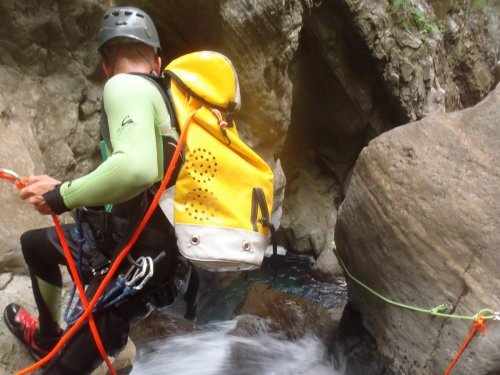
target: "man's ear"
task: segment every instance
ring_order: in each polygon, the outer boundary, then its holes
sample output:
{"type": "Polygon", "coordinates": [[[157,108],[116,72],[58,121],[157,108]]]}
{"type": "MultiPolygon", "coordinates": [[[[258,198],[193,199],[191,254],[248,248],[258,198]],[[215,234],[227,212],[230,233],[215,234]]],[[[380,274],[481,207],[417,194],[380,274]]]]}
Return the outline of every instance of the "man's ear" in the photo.
{"type": "Polygon", "coordinates": [[[161,63],[162,61],[160,56],[156,55],[155,57],[153,66],[154,70],[158,75],[158,77],[161,73],[161,63]]]}
{"type": "Polygon", "coordinates": [[[109,78],[111,77],[113,72],[113,68],[107,59],[103,58],[101,62],[102,68],[104,73],[107,78],[109,78]]]}

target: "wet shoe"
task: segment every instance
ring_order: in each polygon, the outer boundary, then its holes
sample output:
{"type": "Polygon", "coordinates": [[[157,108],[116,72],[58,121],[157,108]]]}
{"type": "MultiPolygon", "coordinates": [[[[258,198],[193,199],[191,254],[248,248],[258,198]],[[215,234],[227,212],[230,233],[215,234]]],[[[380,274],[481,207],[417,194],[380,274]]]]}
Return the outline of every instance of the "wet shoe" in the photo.
{"type": "Polygon", "coordinates": [[[13,303],[7,306],[4,311],[4,320],[9,330],[23,342],[30,350],[35,357],[39,359],[47,355],[58,342],[61,336],[50,338],[48,338],[41,336],[38,330],[38,319],[30,315],[24,308],[17,304],[13,303]]]}

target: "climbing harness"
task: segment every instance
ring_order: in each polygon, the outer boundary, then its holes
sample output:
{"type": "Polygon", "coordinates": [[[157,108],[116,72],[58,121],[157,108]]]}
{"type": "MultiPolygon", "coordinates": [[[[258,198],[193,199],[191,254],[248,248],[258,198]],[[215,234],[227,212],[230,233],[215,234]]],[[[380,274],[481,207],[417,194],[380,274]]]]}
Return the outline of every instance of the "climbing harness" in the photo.
{"type": "MultiPolygon", "coordinates": [[[[51,214],[57,234],[59,238],[72,276],[76,286],[78,289],[82,303],[87,308],[88,304],[79,275],[74,263],[58,217],[54,214],[51,214]]],[[[109,370],[112,375],[117,375],[107,355],[101,340],[94,320],[92,315],[89,310],[88,318],[90,329],[99,352],[101,356],[107,365],[109,370]]],[[[0,168],[0,178],[6,179],[14,183],[16,187],[20,190],[26,186],[26,179],[14,172],[8,169],[0,168]]],[[[54,350],[38,362],[31,366],[29,370],[25,369],[17,374],[26,374],[41,366],[43,364],[37,365],[42,362],[44,364],[51,360],[57,353],[59,349],[54,350]]],[[[63,344],[61,339],[56,346],[62,347],[63,344]]]]}
{"type": "Polygon", "coordinates": [[[482,336],[485,336],[486,330],[485,321],[487,320],[500,321],[500,312],[487,308],[482,309],[476,314],[468,316],[443,312],[453,310],[453,306],[448,302],[437,306],[433,308],[422,308],[406,304],[392,300],[386,297],[374,290],[354,276],[348,269],[340,255],[333,241],[333,250],[338,260],[340,265],[348,277],[360,286],[388,304],[398,307],[422,313],[426,313],[430,315],[439,317],[474,321],[473,327],[469,335],[462,345],[462,346],[446,370],[445,375],[449,375],[456,362],[474,336],[477,330],[480,328],[482,329],[482,336]]]}

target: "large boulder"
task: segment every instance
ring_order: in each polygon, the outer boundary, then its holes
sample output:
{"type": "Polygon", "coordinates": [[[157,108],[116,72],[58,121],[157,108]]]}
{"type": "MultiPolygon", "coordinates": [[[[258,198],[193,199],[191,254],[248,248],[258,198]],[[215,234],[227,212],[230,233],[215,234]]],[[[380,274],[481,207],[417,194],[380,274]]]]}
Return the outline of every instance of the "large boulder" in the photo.
{"type": "MultiPolygon", "coordinates": [[[[431,116],[388,132],[373,140],[362,152],[355,166],[350,187],[340,210],[335,232],[335,238],[340,255],[352,274],[378,292],[396,301],[428,309],[447,302],[451,304],[451,313],[470,317],[484,308],[499,309],[500,302],[498,270],[500,265],[500,204],[500,84],[487,98],[472,108],[458,112],[431,116]]],[[[440,318],[388,305],[350,280],[349,285],[350,301],[362,314],[365,325],[375,337],[380,352],[387,357],[395,373],[426,374],[443,372],[472,327],[472,320],[440,318]]],[[[456,365],[457,374],[491,374],[500,372],[500,328],[497,321],[487,321],[488,331],[485,338],[476,335],[456,365]]]]}

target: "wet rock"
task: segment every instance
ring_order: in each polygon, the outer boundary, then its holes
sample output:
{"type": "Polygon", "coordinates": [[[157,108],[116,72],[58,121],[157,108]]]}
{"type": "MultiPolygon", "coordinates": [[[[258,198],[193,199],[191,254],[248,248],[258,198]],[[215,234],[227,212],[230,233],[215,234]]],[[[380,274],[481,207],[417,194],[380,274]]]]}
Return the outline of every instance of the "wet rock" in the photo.
{"type": "MultiPolygon", "coordinates": [[[[355,167],[350,188],[340,210],[335,237],[338,248],[351,273],[375,290],[393,300],[424,308],[431,308],[449,301],[455,314],[471,316],[485,307],[497,309],[500,304],[500,282],[496,276],[500,262],[497,246],[500,241],[500,208],[499,204],[500,164],[498,151],[500,147],[500,85],[484,100],[469,110],[426,117],[420,121],[397,128],[375,139],[363,151],[355,167]]],[[[348,279],[351,303],[360,311],[365,325],[373,335],[381,353],[391,361],[391,368],[397,373],[434,373],[444,371],[473,324],[467,320],[437,318],[388,305],[348,279]]],[[[493,329],[488,331],[487,339],[474,339],[456,365],[456,372],[463,373],[487,374],[496,372],[500,354],[495,349],[500,342],[500,333],[493,329]]]]}
{"type": "Polygon", "coordinates": [[[318,280],[331,283],[335,283],[337,279],[343,277],[343,272],[340,266],[336,257],[331,249],[325,249],[320,255],[316,261],[311,271],[311,275],[318,280]]]}
{"type": "MultiPolygon", "coordinates": [[[[294,339],[302,337],[307,334],[311,334],[320,338],[327,342],[330,336],[334,326],[339,322],[343,306],[327,309],[323,307],[312,303],[302,298],[268,288],[267,286],[259,284],[251,284],[247,290],[246,298],[235,311],[235,315],[243,315],[247,314],[259,317],[267,320],[270,330],[290,339],[294,339]]],[[[239,329],[246,329],[243,321],[242,325],[239,329]]]]}
{"type": "Polygon", "coordinates": [[[376,342],[364,326],[361,316],[350,304],[346,304],[340,323],[335,329],[332,337],[333,347],[332,352],[335,359],[336,368],[342,369],[342,374],[347,375],[363,375],[367,374],[374,375],[395,375],[386,365],[385,361],[378,351],[376,342]]]}
{"type": "Polygon", "coordinates": [[[195,327],[193,322],[179,317],[163,310],[159,310],[154,312],[144,320],[138,322],[131,327],[130,336],[136,345],[139,347],[143,346],[149,342],[162,338],[179,334],[195,331],[195,327]]]}

